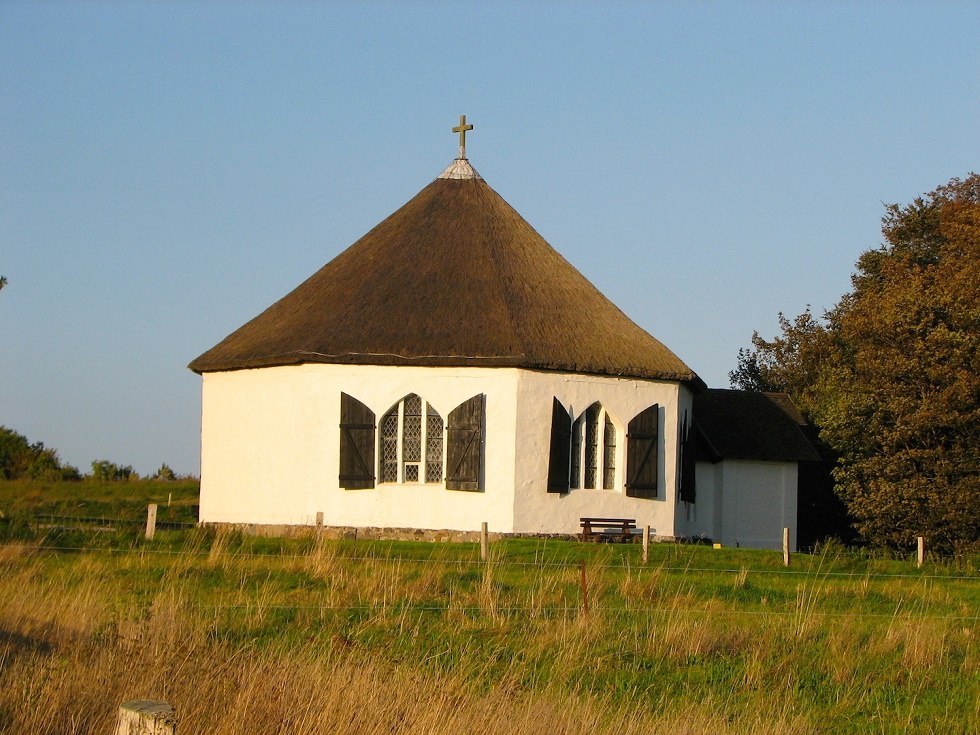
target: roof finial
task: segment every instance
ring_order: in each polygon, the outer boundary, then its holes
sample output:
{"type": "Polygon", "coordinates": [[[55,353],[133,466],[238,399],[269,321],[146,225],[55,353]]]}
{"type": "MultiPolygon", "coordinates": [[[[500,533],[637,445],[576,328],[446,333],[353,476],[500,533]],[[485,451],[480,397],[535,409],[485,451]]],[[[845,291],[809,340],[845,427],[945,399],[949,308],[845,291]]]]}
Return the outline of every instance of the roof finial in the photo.
{"type": "Polygon", "coordinates": [[[466,124],[466,115],[460,115],[459,124],[458,126],[453,128],[452,131],[460,135],[459,159],[466,159],[465,150],[465,140],[466,132],[474,128],[473,124],[466,124]]]}

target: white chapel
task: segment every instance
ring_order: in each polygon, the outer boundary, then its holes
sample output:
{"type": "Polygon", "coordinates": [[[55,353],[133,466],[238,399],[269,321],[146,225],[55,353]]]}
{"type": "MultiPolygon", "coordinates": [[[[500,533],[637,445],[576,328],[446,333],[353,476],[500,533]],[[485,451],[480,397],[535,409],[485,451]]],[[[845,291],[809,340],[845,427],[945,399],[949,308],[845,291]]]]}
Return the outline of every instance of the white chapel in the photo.
{"type": "Polygon", "coordinates": [[[783,527],[796,528],[797,463],[817,458],[800,430],[801,418],[785,397],[710,390],[682,360],[626,316],[570,264],[482,179],[466,158],[465,134],[472,129],[463,116],[454,131],[460,135],[460,155],[429,185],[287,295],[189,364],[203,379],[200,521],[206,523],[328,526],[350,528],[479,530],[484,521],[492,532],[507,534],[577,533],[583,517],[631,518],[666,538],[699,536],[731,545],[778,548],[783,527]]]}

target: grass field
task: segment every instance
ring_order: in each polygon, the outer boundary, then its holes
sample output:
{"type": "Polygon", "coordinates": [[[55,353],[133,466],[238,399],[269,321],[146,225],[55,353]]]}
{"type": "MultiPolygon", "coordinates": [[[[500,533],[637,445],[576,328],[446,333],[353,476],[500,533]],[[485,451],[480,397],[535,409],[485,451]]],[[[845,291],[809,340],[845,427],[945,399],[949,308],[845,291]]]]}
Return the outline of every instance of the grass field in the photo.
{"type": "MultiPolygon", "coordinates": [[[[120,701],[156,697],[177,706],[180,735],[191,733],[975,733],[980,731],[980,559],[932,560],[920,571],[911,561],[830,548],[817,555],[796,555],[786,570],[778,553],[658,543],[644,566],[638,546],[580,544],[553,540],[505,540],[492,545],[490,561],[481,563],[476,544],[256,539],[213,529],[159,532],[153,543],[142,540],[139,528],[118,531],[60,530],[7,522],[0,551],[0,733],[109,733],[120,701]],[[583,606],[582,563],[589,608],[583,606]]],[[[11,509],[12,490],[0,487],[0,507],[10,519],[47,506],[22,499],[11,509]]],[[[101,499],[116,516],[126,512],[127,501],[106,490],[101,499]]],[[[144,515],[149,487],[132,504],[136,519],[144,515]]],[[[180,503],[197,503],[192,491],[180,503]]]]}
{"type": "Polygon", "coordinates": [[[196,480],[181,480],[170,482],[143,480],[128,482],[98,482],[87,479],[81,482],[18,480],[0,480],[0,511],[10,518],[28,519],[41,515],[49,515],[91,518],[103,517],[145,522],[147,505],[154,502],[159,506],[158,519],[177,522],[196,522],[200,483],[196,480]]]}

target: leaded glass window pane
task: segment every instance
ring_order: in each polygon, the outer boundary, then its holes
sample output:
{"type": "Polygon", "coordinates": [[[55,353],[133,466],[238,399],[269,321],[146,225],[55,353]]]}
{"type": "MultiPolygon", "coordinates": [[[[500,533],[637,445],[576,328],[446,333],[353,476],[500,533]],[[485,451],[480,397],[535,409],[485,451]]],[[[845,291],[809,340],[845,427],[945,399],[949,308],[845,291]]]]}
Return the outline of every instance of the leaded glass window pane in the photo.
{"type": "Polygon", "coordinates": [[[404,400],[404,410],[402,444],[403,462],[417,462],[421,461],[422,426],[421,421],[422,414],[421,407],[421,399],[413,393],[404,400]]]}
{"type": "Polygon", "coordinates": [[[599,408],[598,404],[594,404],[586,410],[586,439],[585,462],[585,487],[591,489],[596,487],[597,464],[598,458],[598,428],[599,408]]]}
{"type": "Polygon", "coordinates": [[[437,483],[442,481],[443,463],[443,443],[444,423],[442,417],[429,405],[427,408],[426,427],[426,482],[437,483]]]}
{"type": "Polygon", "coordinates": [[[616,433],[614,425],[607,415],[605,418],[604,433],[603,489],[614,489],[615,481],[615,463],[616,441],[616,433]]]}
{"type": "Polygon", "coordinates": [[[398,408],[397,406],[382,418],[380,436],[381,448],[379,453],[381,457],[381,482],[398,482],[398,460],[397,456],[398,434],[398,408]]]}
{"type": "Polygon", "coordinates": [[[381,482],[398,482],[415,483],[419,482],[438,483],[443,481],[444,441],[444,422],[441,416],[418,395],[409,394],[384,416],[379,425],[379,458],[381,482]],[[399,474],[399,457],[402,462],[399,474]]]}

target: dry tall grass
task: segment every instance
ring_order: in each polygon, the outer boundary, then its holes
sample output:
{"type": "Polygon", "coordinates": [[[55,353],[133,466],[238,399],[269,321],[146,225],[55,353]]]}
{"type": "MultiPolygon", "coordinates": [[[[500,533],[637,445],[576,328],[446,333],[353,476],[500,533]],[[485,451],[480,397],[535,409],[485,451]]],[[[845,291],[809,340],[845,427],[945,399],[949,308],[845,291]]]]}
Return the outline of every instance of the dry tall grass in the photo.
{"type": "MultiPolygon", "coordinates": [[[[855,713],[878,723],[880,732],[929,732],[912,703],[888,701],[888,692],[928,692],[936,675],[955,658],[959,676],[980,675],[973,625],[918,615],[914,605],[870,627],[847,617],[830,626],[819,616],[826,585],[818,578],[799,589],[793,610],[740,616],[720,601],[710,601],[705,612],[688,581],[667,582],[663,573],[595,569],[594,599],[647,604],[643,615],[596,605],[587,616],[571,601],[578,570],[529,568],[523,587],[507,580],[499,559],[479,566],[457,562],[440,565],[343,559],[329,542],[314,544],[307,554],[277,559],[244,558],[229,550],[229,538],[168,559],[92,553],[54,560],[14,546],[0,547],[0,732],[103,735],[112,731],[117,705],[129,698],[159,698],[177,707],[180,734],[232,735],[315,732],[364,735],[386,733],[506,734],[793,733],[831,732],[855,713]],[[820,708],[800,696],[814,680],[827,687],[820,708]],[[275,630],[281,607],[292,604],[299,610],[287,630],[275,630]],[[445,606],[437,618],[413,606],[435,599],[445,606]],[[297,580],[285,589],[278,579],[292,573],[297,580]]],[[[941,724],[944,732],[974,732],[980,697],[973,711],[954,712],[941,724]]],[[[751,576],[741,572],[733,581],[738,592],[752,585],[751,576]]]]}

